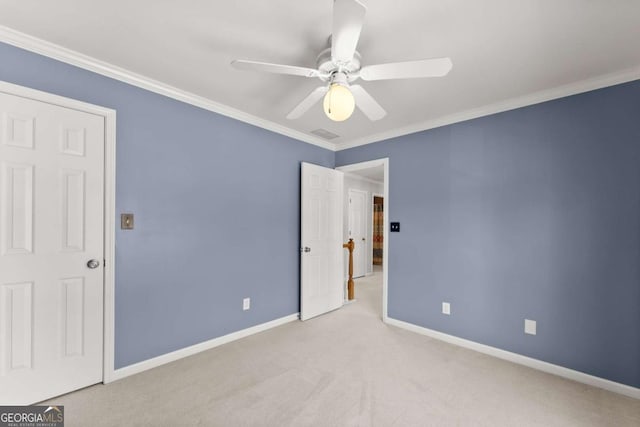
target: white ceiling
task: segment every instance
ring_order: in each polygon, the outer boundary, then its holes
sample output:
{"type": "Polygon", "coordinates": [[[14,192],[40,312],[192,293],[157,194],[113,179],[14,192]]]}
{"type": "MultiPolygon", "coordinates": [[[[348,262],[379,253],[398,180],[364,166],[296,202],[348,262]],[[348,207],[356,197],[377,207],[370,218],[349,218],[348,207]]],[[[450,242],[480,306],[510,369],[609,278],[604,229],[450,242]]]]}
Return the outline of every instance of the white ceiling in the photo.
{"type": "MultiPolygon", "coordinates": [[[[235,58],[314,67],[317,54],[325,47],[331,26],[332,1],[257,0],[207,1],[110,0],[101,2],[81,0],[0,0],[0,25],[37,37],[249,114],[276,125],[271,128],[285,127],[312,136],[309,132],[320,127],[341,136],[333,141],[340,148],[422,129],[472,116],[469,111],[495,111],[522,104],[523,96],[531,102],[545,98],[534,94],[579,82],[568,93],[591,88],[583,81],[600,78],[609,84],[640,77],[640,0],[566,0],[560,1],[514,0],[406,0],[393,2],[382,0],[362,0],[368,9],[358,49],[364,65],[445,56],[451,56],[454,66],[448,77],[431,79],[360,82],[388,112],[387,118],[370,123],[358,110],[347,122],[333,123],[323,115],[320,104],[296,122],[285,119],[286,114],[315,87],[319,86],[319,80],[234,70],[229,64],[235,58]]],[[[564,95],[558,89],[546,98],[564,95]]]]}

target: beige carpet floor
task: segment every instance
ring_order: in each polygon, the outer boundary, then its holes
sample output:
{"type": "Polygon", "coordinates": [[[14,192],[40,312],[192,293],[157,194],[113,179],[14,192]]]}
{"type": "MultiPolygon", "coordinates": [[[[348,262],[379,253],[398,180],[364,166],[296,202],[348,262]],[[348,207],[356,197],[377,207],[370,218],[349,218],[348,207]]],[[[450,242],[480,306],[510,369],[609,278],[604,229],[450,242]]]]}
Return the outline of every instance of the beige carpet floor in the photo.
{"type": "Polygon", "coordinates": [[[48,401],[65,406],[66,426],[414,426],[640,426],[640,401],[543,373],[383,324],[380,320],[381,304],[381,274],[356,281],[356,302],[323,316],[304,322],[294,322],[107,385],[97,385],[48,401]]]}

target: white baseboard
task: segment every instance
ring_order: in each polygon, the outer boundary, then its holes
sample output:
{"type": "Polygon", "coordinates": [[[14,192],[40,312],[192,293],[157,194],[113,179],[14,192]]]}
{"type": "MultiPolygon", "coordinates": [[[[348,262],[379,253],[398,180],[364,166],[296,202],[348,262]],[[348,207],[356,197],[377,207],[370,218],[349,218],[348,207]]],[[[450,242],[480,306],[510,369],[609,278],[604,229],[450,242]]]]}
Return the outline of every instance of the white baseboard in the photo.
{"type": "Polygon", "coordinates": [[[202,352],[233,341],[279,326],[299,319],[299,313],[295,313],[290,315],[235,332],[184,348],[118,369],[114,370],[106,383],[121,379],[174,361],[202,352]]]}
{"type": "Polygon", "coordinates": [[[419,326],[392,318],[386,317],[385,323],[420,334],[495,357],[578,382],[637,399],[640,399],[640,389],[598,377],[574,370],[525,356],[468,340],[419,326]]]}

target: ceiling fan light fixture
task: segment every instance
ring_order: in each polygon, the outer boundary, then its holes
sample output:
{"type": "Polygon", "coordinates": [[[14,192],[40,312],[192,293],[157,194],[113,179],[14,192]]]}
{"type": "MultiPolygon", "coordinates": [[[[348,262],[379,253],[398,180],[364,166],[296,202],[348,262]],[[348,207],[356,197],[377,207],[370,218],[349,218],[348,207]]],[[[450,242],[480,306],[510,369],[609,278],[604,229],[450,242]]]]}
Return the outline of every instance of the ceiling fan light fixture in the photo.
{"type": "Polygon", "coordinates": [[[337,83],[332,83],[324,98],[323,105],[324,112],[328,118],[334,121],[343,121],[348,119],[352,114],[355,108],[355,100],[353,95],[349,89],[344,85],[337,83]]]}
{"type": "Polygon", "coordinates": [[[361,0],[333,0],[333,19],[329,44],[316,58],[316,69],[298,66],[286,65],[247,60],[234,60],[231,65],[237,69],[250,70],[320,79],[324,84],[310,92],[286,117],[290,120],[298,119],[324,97],[323,109],[328,118],[334,121],[345,121],[352,115],[356,104],[361,112],[371,121],[376,121],[385,117],[387,113],[363,87],[354,83],[359,79],[367,81],[440,77],[447,75],[452,67],[452,60],[447,57],[361,66],[362,62],[357,47],[367,8],[362,4],[361,0]]]}

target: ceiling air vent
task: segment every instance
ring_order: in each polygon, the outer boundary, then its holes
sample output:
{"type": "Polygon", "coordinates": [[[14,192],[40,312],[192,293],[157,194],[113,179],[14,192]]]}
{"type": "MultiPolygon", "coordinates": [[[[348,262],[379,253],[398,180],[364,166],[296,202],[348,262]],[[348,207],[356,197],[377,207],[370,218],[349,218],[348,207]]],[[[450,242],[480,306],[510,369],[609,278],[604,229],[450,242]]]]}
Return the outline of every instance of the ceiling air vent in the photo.
{"type": "Polygon", "coordinates": [[[333,133],[324,129],[317,129],[312,131],[311,132],[311,133],[328,140],[336,139],[339,135],[333,133]]]}

